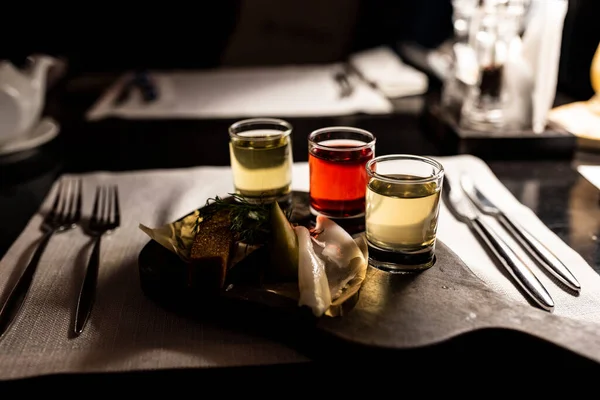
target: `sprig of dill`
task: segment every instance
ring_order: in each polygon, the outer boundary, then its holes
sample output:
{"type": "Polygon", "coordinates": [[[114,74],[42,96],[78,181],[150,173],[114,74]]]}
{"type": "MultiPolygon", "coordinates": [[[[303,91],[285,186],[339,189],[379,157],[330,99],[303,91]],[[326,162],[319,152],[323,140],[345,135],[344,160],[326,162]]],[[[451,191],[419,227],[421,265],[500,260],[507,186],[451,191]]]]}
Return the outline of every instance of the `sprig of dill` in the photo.
{"type": "Polygon", "coordinates": [[[199,215],[194,228],[194,232],[197,233],[199,227],[200,221],[209,219],[218,212],[228,211],[231,223],[230,228],[238,240],[248,244],[254,244],[264,242],[268,237],[270,230],[270,205],[265,203],[252,203],[242,196],[238,194],[228,194],[232,197],[224,199],[218,196],[207,199],[205,207],[200,210],[199,215]]]}

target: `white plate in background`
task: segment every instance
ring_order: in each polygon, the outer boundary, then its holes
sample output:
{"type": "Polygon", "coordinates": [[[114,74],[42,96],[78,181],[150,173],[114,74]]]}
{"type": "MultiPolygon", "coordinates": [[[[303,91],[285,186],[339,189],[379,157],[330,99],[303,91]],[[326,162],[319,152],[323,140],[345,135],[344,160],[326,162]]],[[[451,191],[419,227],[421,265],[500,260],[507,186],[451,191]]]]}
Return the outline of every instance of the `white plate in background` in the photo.
{"type": "Polygon", "coordinates": [[[6,143],[0,146],[0,156],[7,155],[35,148],[48,142],[57,136],[59,131],[59,124],[53,119],[49,117],[44,117],[39,122],[32,130],[29,135],[23,137],[6,143]]]}

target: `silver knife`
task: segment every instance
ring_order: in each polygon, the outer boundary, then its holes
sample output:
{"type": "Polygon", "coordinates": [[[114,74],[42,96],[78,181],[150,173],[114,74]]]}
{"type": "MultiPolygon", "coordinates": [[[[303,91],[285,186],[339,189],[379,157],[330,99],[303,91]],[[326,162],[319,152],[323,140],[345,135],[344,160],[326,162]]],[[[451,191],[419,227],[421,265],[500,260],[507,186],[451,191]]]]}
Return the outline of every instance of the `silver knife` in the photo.
{"type": "Polygon", "coordinates": [[[479,236],[510,274],[513,278],[537,305],[544,310],[552,312],[554,306],[554,301],[544,286],[526,264],[510,247],[485,220],[481,218],[481,215],[465,194],[460,185],[452,188],[447,175],[444,179],[445,189],[445,196],[450,209],[457,218],[468,225],[475,234],[479,236]]]}
{"type": "Polygon", "coordinates": [[[551,273],[564,284],[571,289],[578,292],[581,290],[581,286],[577,279],[565,265],[547,247],[515,220],[509,217],[503,212],[487,197],[477,188],[468,176],[464,175],[461,178],[461,185],[466,194],[481,211],[496,218],[501,225],[507,230],[530,256],[551,273]]]}

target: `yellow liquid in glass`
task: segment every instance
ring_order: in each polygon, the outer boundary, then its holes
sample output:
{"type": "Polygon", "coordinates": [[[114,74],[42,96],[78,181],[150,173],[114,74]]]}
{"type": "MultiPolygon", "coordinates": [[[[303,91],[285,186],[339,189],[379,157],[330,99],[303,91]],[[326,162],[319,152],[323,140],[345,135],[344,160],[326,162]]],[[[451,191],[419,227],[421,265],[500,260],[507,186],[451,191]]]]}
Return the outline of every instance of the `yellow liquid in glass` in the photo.
{"type": "Polygon", "coordinates": [[[269,131],[255,131],[252,135],[230,141],[230,155],[234,184],[236,192],[246,197],[262,197],[266,199],[287,195],[291,190],[292,172],[292,166],[293,162],[290,139],[289,137],[276,137],[272,140],[268,139],[269,131]]]}
{"type": "MultiPolygon", "coordinates": [[[[380,248],[392,251],[413,253],[429,249],[435,244],[439,208],[440,188],[436,182],[422,183],[404,183],[398,184],[390,183],[375,179],[371,179],[367,186],[366,201],[366,236],[369,242],[380,248]]],[[[411,178],[406,176],[400,176],[404,179],[411,178]]]]}

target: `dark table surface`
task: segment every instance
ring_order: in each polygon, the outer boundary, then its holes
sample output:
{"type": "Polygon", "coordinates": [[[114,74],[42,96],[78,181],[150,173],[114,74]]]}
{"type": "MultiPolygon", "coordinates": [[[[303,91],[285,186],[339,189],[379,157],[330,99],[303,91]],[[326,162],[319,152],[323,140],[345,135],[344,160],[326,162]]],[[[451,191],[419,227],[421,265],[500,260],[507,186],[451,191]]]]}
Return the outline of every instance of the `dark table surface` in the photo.
{"type": "MultiPolygon", "coordinates": [[[[128,121],[111,119],[88,124],[82,116],[111,81],[112,77],[92,76],[63,82],[49,93],[45,112],[61,122],[61,132],[57,139],[27,154],[19,154],[23,159],[18,161],[15,156],[0,158],[0,258],[5,253],[38,208],[55,179],[62,173],[104,170],[134,170],[160,168],[177,168],[204,165],[228,165],[229,159],[227,148],[227,128],[232,120],[166,121],[128,121]]],[[[571,158],[539,159],[533,153],[526,159],[499,156],[486,161],[497,176],[517,198],[532,209],[547,226],[573,248],[600,274],[600,192],[574,169],[579,164],[600,164],[600,155],[577,150],[571,158]]],[[[444,155],[448,152],[425,132],[422,116],[425,104],[421,97],[396,100],[394,116],[360,116],[288,119],[294,125],[293,144],[295,161],[307,161],[307,135],[313,130],[324,126],[341,125],[357,126],[372,131],[378,137],[377,154],[406,153],[429,155],[444,155]]],[[[418,360],[425,368],[427,359],[450,363],[448,357],[459,357],[459,361],[497,364],[494,360],[518,360],[519,365],[537,368],[548,362],[561,366],[584,367],[600,370],[599,366],[580,357],[531,339],[509,333],[486,332],[475,336],[457,338],[434,349],[422,349],[413,356],[404,354],[407,359],[418,360]],[[498,340],[502,339],[502,347],[485,345],[498,340]]],[[[164,372],[78,376],[80,380],[125,379],[137,382],[159,379],[187,379],[197,371],[164,372]]],[[[245,376],[259,376],[267,371],[271,374],[289,375],[319,367],[303,365],[297,366],[246,368],[239,373],[245,376]]],[[[234,374],[238,369],[202,371],[204,375],[234,374]]],[[[33,378],[62,383],[65,376],[33,378]]],[[[26,384],[32,380],[20,381],[26,384]]]]}

